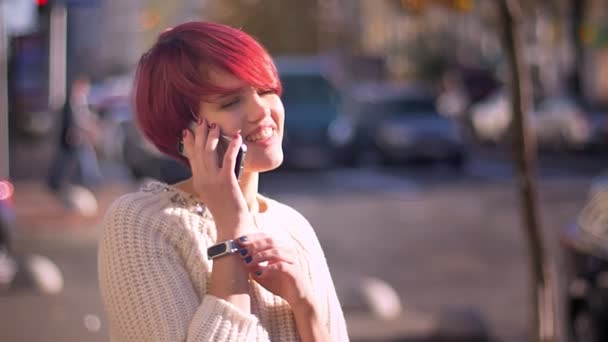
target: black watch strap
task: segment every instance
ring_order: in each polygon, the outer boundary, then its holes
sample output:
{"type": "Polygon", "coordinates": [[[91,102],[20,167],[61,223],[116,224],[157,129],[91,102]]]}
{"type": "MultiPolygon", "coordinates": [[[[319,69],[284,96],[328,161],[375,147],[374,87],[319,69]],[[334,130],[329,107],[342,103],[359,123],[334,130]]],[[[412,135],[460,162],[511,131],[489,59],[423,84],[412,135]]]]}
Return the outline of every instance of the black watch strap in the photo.
{"type": "Polygon", "coordinates": [[[207,255],[209,260],[217,258],[226,255],[234,254],[238,251],[239,247],[234,240],[228,240],[221,243],[212,246],[207,249],[207,255]]]}

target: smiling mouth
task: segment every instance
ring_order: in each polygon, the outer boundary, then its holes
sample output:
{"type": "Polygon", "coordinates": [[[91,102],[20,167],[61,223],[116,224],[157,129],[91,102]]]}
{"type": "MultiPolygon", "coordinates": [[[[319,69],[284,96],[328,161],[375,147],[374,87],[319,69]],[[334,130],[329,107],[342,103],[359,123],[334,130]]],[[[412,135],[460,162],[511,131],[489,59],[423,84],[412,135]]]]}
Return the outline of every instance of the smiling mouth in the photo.
{"type": "Polygon", "coordinates": [[[256,133],[248,135],[249,136],[245,137],[245,141],[249,142],[254,143],[266,140],[274,136],[275,134],[275,129],[271,127],[266,127],[262,129],[257,131],[256,133]]]}

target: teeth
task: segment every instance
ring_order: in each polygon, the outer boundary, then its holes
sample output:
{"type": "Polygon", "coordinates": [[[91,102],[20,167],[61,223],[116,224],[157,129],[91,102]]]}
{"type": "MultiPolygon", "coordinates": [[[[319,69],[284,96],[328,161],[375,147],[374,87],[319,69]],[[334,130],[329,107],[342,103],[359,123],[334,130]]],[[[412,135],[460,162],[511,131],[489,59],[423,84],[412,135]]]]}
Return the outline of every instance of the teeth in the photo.
{"type": "Polygon", "coordinates": [[[247,141],[254,142],[264,140],[270,138],[273,134],[273,128],[268,127],[261,129],[258,133],[251,135],[249,135],[246,139],[247,141]]]}

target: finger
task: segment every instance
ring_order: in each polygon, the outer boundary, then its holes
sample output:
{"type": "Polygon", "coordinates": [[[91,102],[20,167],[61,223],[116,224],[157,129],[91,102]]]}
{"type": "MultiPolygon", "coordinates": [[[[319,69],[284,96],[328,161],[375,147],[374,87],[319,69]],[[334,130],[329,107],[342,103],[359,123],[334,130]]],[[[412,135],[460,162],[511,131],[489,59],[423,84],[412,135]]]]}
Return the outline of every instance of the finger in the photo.
{"type": "Polygon", "coordinates": [[[254,278],[262,280],[266,278],[270,277],[275,273],[285,273],[290,272],[294,269],[292,265],[284,262],[277,262],[279,263],[272,264],[265,267],[259,268],[252,272],[254,278]]]}
{"type": "Polygon", "coordinates": [[[218,151],[217,150],[218,145],[220,136],[220,131],[219,127],[215,124],[211,124],[211,126],[208,131],[207,141],[206,142],[204,152],[208,161],[210,165],[214,167],[214,169],[219,168],[219,161],[217,155],[218,151]]]}
{"type": "Polygon", "coordinates": [[[236,240],[241,247],[253,244],[256,241],[260,239],[267,238],[268,236],[266,233],[262,232],[254,232],[256,233],[252,233],[241,236],[238,238],[236,240]]]}
{"type": "Polygon", "coordinates": [[[199,156],[203,155],[205,145],[207,140],[208,132],[207,122],[206,119],[202,119],[197,125],[194,134],[194,149],[193,153],[199,156]]]}
{"type": "Polygon", "coordinates": [[[232,137],[232,140],[228,146],[225,155],[224,154],[222,165],[228,167],[223,167],[224,172],[228,172],[232,173],[235,168],[236,164],[236,159],[239,149],[242,144],[242,139],[240,135],[241,134],[237,134],[232,137]]]}
{"type": "Polygon", "coordinates": [[[280,246],[281,247],[272,248],[261,251],[247,255],[241,252],[241,256],[245,265],[248,266],[258,265],[262,263],[271,264],[279,262],[286,262],[290,264],[294,264],[295,260],[295,256],[293,252],[284,247],[280,246]]]}
{"type": "Polygon", "coordinates": [[[260,232],[244,235],[237,239],[237,241],[241,248],[247,248],[250,252],[249,254],[259,251],[267,249],[272,248],[277,244],[274,238],[270,237],[267,233],[260,232]]]}
{"type": "Polygon", "coordinates": [[[214,123],[212,123],[209,128],[208,133],[209,131],[206,144],[206,150],[210,150],[215,151],[218,145],[220,134],[220,130],[218,125],[214,123]]]}

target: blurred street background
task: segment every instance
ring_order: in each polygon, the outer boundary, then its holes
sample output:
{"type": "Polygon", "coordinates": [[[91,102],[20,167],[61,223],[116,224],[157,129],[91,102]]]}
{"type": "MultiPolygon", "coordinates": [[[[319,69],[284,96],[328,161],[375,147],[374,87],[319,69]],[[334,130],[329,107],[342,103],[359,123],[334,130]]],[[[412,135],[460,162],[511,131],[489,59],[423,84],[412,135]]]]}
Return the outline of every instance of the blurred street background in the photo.
{"type": "MultiPolygon", "coordinates": [[[[323,246],[346,314],[352,341],[527,341],[530,315],[528,255],[512,158],[510,127],[512,121],[509,70],[500,39],[497,1],[481,0],[0,0],[0,215],[0,241],[7,240],[28,276],[3,286],[4,249],[0,245],[0,341],[109,341],[108,322],[99,299],[96,258],[100,221],[112,200],[154,178],[172,183],[187,178],[189,172],[156,151],[137,131],[129,98],[133,73],[139,57],[163,30],[187,20],[211,20],[241,28],[261,41],[275,58],[284,87],[283,101],[286,109],[285,162],[280,169],[261,176],[261,193],[285,202],[302,212],[314,226],[323,246]],[[59,142],[65,131],[65,103],[76,96],[84,109],[75,116],[77,149],[65,152],[59,142]],[[33,266],[32,255],[43,258],[42,266],[33,266]],[[45,284],[48,274],[56,281],[45,284]]],[[[589,199],[608,183],[608,0],[538,0],[523,2],[524,55],[533,83],[533,97],[528,119],[537,144],[540,222],[551,268],[556,274],[562,328],[571,341],[605,341],[608,323],[607,230],[602,228],[588,244],[601,247],[590,264],[605,277],[580,276],[567,259],[572,245],[569,233],[589,199]],[[601,308],[586,305],[589,292],[601,308]]]]}

